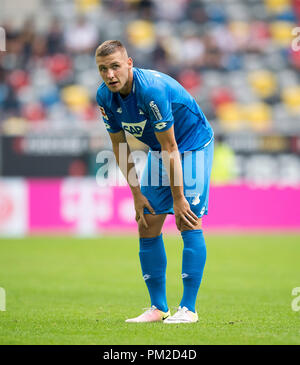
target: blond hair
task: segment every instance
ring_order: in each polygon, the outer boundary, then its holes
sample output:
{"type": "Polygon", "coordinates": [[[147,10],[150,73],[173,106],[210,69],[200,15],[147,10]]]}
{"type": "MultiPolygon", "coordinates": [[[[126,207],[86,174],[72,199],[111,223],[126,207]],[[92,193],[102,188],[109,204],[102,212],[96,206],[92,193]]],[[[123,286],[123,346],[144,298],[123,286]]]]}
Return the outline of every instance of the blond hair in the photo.
{"type": "Polygon", "coordinates": [[[119,40],[108,40],[104,42],[97,47],[95,55],[97,57],[104,57],[114,53],[114,52],[118,51],[125,52],[123,53],[127,54],[126,48],[124,46],[119,40]]]}

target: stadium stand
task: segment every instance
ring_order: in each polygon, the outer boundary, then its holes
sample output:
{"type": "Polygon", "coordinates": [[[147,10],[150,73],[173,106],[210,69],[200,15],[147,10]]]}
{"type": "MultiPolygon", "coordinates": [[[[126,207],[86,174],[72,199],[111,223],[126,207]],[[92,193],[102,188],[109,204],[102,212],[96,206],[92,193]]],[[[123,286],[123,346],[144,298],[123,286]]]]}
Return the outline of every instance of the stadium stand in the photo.
{"type": "MultiPolygon", "coordinates": [[[[26,13],[17,26],[7,14],[0,22],[6,33],[6,52],[0,52],[0,117],[1,135],[6,136],[78,132],[81,136],[94,137],[94,152],[109,145],[107,134],[99,120],[100,114],[95,101],[95,92],[101,81],[94,63],[94,51],[97,44],[107,39],[120,39],[127,45],[137,67],[157,69],[174,77],[194,95],[213,127],[217,137],[222,137],[245,168],[247,155],[266,153],[270,159],[276,159],[276,153],[282,153],[293,160],[299,157],[300,113],[300,51],[292,49],[291,45],[294,38],[291,31],[300,23],[300,0],[232,0],[228,1],[206,0],[62,0],[40,1],[35,0],[36,13],[26,13]],[[263,143],[268,137],[273,143],[263,143]],[[274,143],[274,136],[281,142],[274,143]],[[252,139],[255,143],[244,143],[252,139]]],[[[249,170],[239,176],[251,176],[249,170]]],[[[86,171],[93,173],[93,169],[89,167],[86,171]]],[[[279,173],[273,172],[275,180],[279,173]]]]}

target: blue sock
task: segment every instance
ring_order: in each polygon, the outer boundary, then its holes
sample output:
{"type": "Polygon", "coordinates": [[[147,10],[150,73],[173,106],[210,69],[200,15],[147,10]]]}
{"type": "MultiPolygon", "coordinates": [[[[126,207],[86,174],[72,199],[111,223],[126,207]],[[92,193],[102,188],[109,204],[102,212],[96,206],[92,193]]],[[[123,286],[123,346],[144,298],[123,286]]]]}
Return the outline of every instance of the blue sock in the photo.
{"type": "Polygon", "coordinates": [[[166,271],[167,261],[165,249],[163,241],[162,234],[161,235],[153,238],[140,238],[140,249],[139,254],[140,260],[143,276],[149,292],[151,301],[151,306],[153,305],[164,312],[168,311],[168,308],[166,296],[166,271]]]}
{"type": "Polygon", "coordinates": [[[183,289],[184,287],[183,296],[180,305],[182,307],[187,307],[191,311],[195,312],[195,305],[198,292],[202,278],[203,273],[206,260],[206,247],[204,238],[202,230],[189,230],[181,232],[184,244],[183,254],[182,261],[182,271],[183,289]]]}

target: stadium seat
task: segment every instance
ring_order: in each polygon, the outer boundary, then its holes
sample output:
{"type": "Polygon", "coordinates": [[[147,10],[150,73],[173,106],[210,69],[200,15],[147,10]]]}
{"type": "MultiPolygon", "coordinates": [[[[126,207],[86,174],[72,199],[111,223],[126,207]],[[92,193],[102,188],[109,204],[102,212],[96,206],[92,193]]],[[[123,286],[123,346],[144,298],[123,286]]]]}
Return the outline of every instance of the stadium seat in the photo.
{"type": "Polygon", "coordinates": [[[23,70],[15,70],[9,75],[8,80],[9,84],[17,91],[26,86],[29,84],[29,77],[28,73],[23,70]]]}
{"type": "Polygon", "coordinates": [[[275,16],[275,20],[279,21],[283,21],[296,23],[297,22],[297,18],[296,14],[291,10],[293,9],[288,9],[286,10],[281,12],[275,16]]]}
{"type": "MultiPolygon", "coordinates": [[[[295,51],[291,49],[289,53],[289,58],[290,62],[293,66],[295,68],[298,70],[300,70],[300,52],[299,50],[295,50],[295,51]]],[[[299,41],[299,45],[300,47],[300,43],[299,41]]]]}
{"type": "Polygon", "coordinates": [[[250,35],[249,43],[250,41],[250,47],[263,51],[265,48],[270,42],[270,35],[269,26],[266,22],[260,21],[255,21],[250,24],[250,32],[249,37],[250,35]]]}
{"type": "Polygon", "coordinates": [[[228,103],[219,105],[216,110],[216,114],[221,126],[227,131],[236,130],[242,129],[244,127],[244,123],[243,110],[242,106],[237,103],[232,102],[234,103],[228,103]]]}
{"type": "Polygon", "coordinates": [[[292,33],[292,29],[297,26],[294,23],[281,21],[277,21],[270,24],[270,30],[271,36],[276,45],[283,47],[290,47],[293,38],[292,33]]]}
{"type": "Polygon", "coordinates": [[[256,94],[258,96],[261,98],[267,98],[273,95],[277,90],[277,83],[275,75],[270,71],[266,70],[258,70],[256,71],[250,72],[248,75],[248,79],[249,83],[256,94]]]}
{"type": "Polygon", "coordinates": [[[223,6],[215,4],[207,4],[206,7],[206,13],[208,18],[211,22],[218,23],[222,23],[220,24],[226,23],[227,19],[227,15],[225,10],[223,6]]]}
{"type": "Polygon", "coordinates": [[[45,109],[42,104],[38,102],[33,102],[35,103],[27,103],[29,104],[23,106],[21,112],[22,117],[28,121],[31,122],[39,122],[44,120],[46,116],[46,112],[45,109]]]}
{"type": "Polygon", "coordinates": [[[183,0],[116,0],[112,1],[94,0],[59,0],[57,5],[41,6],[38,20],[44,24],[40,27],[27,22],[19,31],[14,25],[6,24],[8,52],[1,52],[0,57],[0,123],[11,116],[18,116],[26,111],[30,118],[37,119],[39,113],[52,122],[50,127],[75,121],[80,126],[80,121],[98,122],[94,113],[96,91],[101,81],[94,59],[94,46],[106,39],[120,39],[127,45],[136,67],[154,68],[173,76],[192,94],[214,125],[217,134],[219,125],[227,130],[250,128],[255,129],[268,128],[269,104],[276,124],[271,120],[272,133],[296,126],[299,101],[299,89],[300,51],[292,50],[291,45],[295,35],[290,32],[300,21],[300,0],[234,0],[221,3],[217,1],[183,0]],[[43,18],[57,17],[56,21],[42,22],[43,18]],[[142,12],[145,6],[151,6],[152,12],[142,12]],[[74,30],[79,37],[74,37],[74,30]],[[35,37],[40,42],[33,42],[35,37]],[[277,110],[283,111],[278,115],[277,110]]]}
{"type": "Polygon", "coordinates": [[[46,65],[52,76],[55,80],[59,81],[63,80],[68,77],[72,69],[72,63],[70,58],[68,55],[58,54],[53,55],[55,56],[49,57],[46,61],[46,65]]]}
{"type": "Polygon", "coordinates": [[[56,86],[52,86],[50,85],[49,87],[45,87],[40,89],[39,94],[39,101],[47,108],[55,104],[60,102],[60,96],[58,88],[56,86]]]}
{"type": "Polygon", "coordinates": [[[101,0],[75,0],[76,8],[78,11],[83,13],[91,11],[96,8],[100,3],[101,5],[101,0]]]}
{"type": "Polygon", "coordinates": [[[0,86],[0,107],[2,107],[8,95],[9,91],[9,90],[8,86],[3,83],[1,83],[0,86]]]}
{"type": "Polygon", "coordinates": [[[264,0],[264,3],[267,10],[271,13],[278,13],[283,11],[289,8],[291,4],[290,0],[264,0]]]}
{"type": "Polygon", "coordinates": [[[63,88],[61,93],[62,99],[67,105],[68,107],[74,111],[79,111],[84,109],[89,103],[89,98],[88,91],[83,87],[79,85],[73,85],[63,88]]]}
{"type": "Polygon", "coordinates": [[[235,100],[235,98],[232,92],[229,88],[225,87],[220,87],[218,88],[214,88],[212,91],[210,96],[211,100],[211,104],[216,108],[220,105],[228,103],[233,103],[235,100]]]}
{"type": "Polygon", "coordinates": [[[191,69],[187,69],[185,70],[179,74],[178,79],[178,80],[184,88],[185,87],[188,91],[192,92],[196,89],[200,87],[202,82],[201,80],[201,76],[195,71],[191,69]]]}
{"type": "Polygon", "coordinates": [[[236,42],[236,45],[238,48],[243,47],[247,44],[247,41],[249,37],[249,31],[250,27],[248,23],[240,21],[231,21],[228,26],[230,31],[236,42]]]}
{"type": "Polygon", "coordinates": [[[282,99],[289,112],[293,114],[295,113],[300,114],[300,86],[296,85],[296,86],[287,87],[282,90],[282,99]]]}
{"type": "Polygon", "coordinates": [[[300,0],[291,0],[292,6],[293,11],[295,15],[299,22],[300,18],[300,0]]]}
{"type": "Polygon", "coordinates": [[[238,3],[234,1],[226,1],[226,2],[220,6],[222,6],[225,8],[225,12],[228,14],[228,18],[233,21],[237,21],[248,22],[250,19],[250,13],[247,4],[243,3],[242,1],[238,3]]]}
{"type": "Polygon", "coordinates": [[[245,105],[243,109],[244,113],[244,117],[247,122],[249,127],[253,130],[258,132],[263,131],[267,131],[271,128],[272,124],[272,114],[270,106],[264,103],[255,103],[251,104],[245,105]]]}
{"type": "Polygon", "coordinates": [[[130,22],[128,26],[127,27],[128,39],[131,44],[137,48],[145,49],[150,48],[150,49],[154,46],[155,42],[155,34],[154,27],[152,23],[152,22],[144,20],[136,20],[131,22],[130,22]]]}
{"type": "Polygon", "coordinates": [[[292,86],[296,86],[298,84],[298,80],[293,70],[291,69],[285,68],[287,69],[282,69],[281,71],[277,73],[277,78],[280,90],[284,88],[292,86]]]}

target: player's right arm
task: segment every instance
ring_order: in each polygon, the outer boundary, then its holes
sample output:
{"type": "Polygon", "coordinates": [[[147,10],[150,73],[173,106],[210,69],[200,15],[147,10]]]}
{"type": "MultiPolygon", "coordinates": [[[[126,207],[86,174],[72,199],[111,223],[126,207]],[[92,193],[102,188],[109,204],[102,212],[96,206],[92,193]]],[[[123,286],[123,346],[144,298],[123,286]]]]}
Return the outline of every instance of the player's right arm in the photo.
{"type": "Polygon", "coordinates": [[[136,172],[134,163],[128,161],[132,161],[129,159],[131,151],[127,142],[124,130],[122,130],[116,133],[109,133],[112,144],[113,151],[117,162],[120,169],[122,173],[126,179],[129,185],[133,195],[138,195],[140,192],[140,188],[138,178],[136,172]],[[124,151],[126,151],[125,157],[124,155],[124,151]]]}
{"type": "Polygon", "coordinates": [[[134,163],[129,161],[133,160],[129,158],[131,153],[130,148],[127,142],[124,130],[122,130],[116,133],[109,133],[110,138],[112,142],[112,146],[115,157],[119,167],[122,173],[126,179],[133,195],[134,203],[136,214],[135,218],[138,223],[139,219],[145,227],[148,228],[148,225],[145,219],[144,214],[144,208],[146,208],[153,214],[155,214],[154,211],[146,197],[141,193],[140,187],[134,163]],[[127,151],[124,157],[124,149],[127,151]]]}
{"type": "Polygon", "coordinates": [[[141,192],[135,166],[132,159],[129,158],[131,152],[127,142],[124,130],[117,124],[113,114],[103,101],[101,96],[101,92],[97,91],[97,100],[107,132],[108,132],[111,140],[114,154],[119,167],[130,187],[133,196],[136,215],[135,219],[138,223],[141,220],[142,225],[149,228],[144,216],[144,208],[146,208],[153,214],[155,214],[153,209],[145,196],[141,192]]]}

